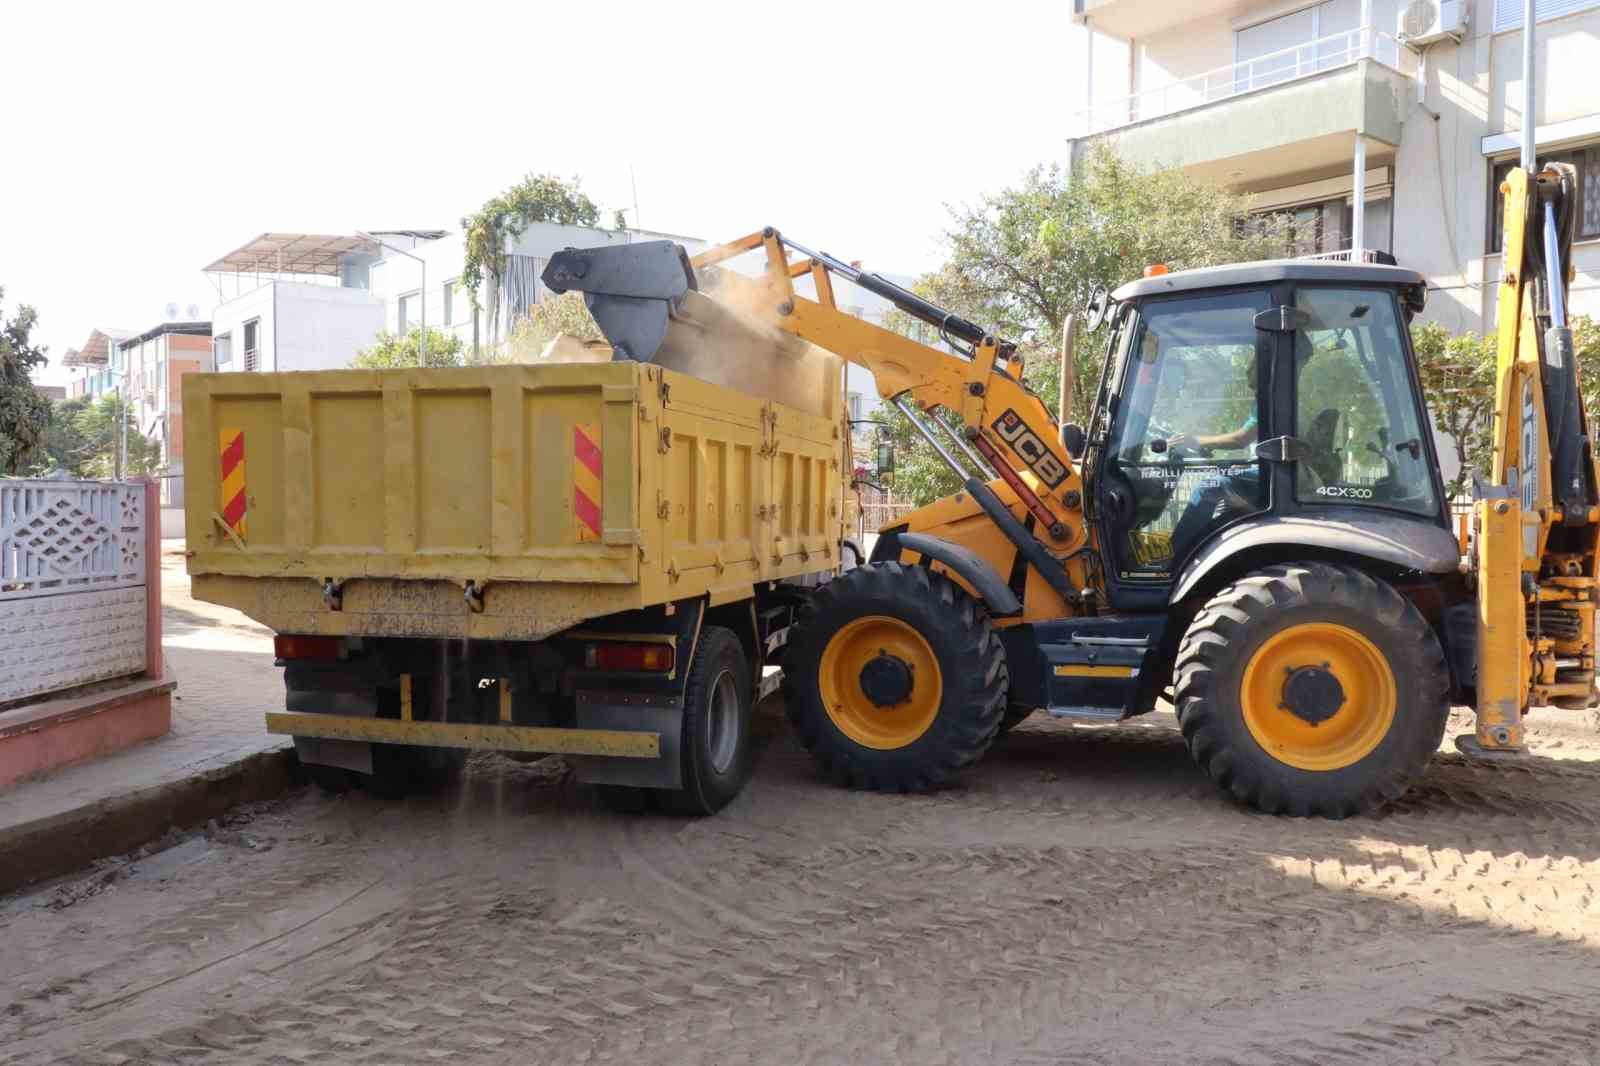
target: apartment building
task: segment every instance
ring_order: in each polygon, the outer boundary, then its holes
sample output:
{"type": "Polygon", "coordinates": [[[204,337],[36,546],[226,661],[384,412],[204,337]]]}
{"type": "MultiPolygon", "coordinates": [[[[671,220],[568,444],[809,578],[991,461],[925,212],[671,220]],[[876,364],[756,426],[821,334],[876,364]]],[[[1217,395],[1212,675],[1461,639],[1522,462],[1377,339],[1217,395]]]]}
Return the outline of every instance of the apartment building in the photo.
{"type": "MultiPolygon", "coordinates": [[[[1074,0],[1075,18],[1086,28],[1083,91],[1087,102],[1071,132],[1073,160],[1101,142],[1144,165],[1176,167],[1254,196],[1254,211],[1288,213],[1292,227],[1286,254],[1342,256],[1382,251],[1426,275],[1434,288],[1426,315],[1456,330],[1492,329],[1499,263],[1498,180],[1517,160],[1523,125],[1522,0],[1190,0],[1182,4],[1129,0],[1074,0]]],[[[1579,170],[1580,213],[1572,309],[1600,316],[1600,89],[1600,0],[1537,0],[1534,134],[1540,160],[1572,162],[1579,170]]]]}
{"type": "Polygon", "coordinates": [[[183,418],[181,378],[186,374],[209,371],[212,367],[212,324],[208,321],[167,321],[117,343],[112,361],[118,371],[116,389],[126,383],[130,423],[145,437],[161,446],[162,491],[161,500],[163,507],[181,507],[184,500],[183,418]]]}
{"type": "Polygon", "coordinates": [[[370,344],[383,323],[383,303],[370,291],[369,270],[379,259],[377,243],[368,236],[273,232],[262,234],[203,268],[218,292],[219,302],[212,315],[214,366],[218,372],[273,371],[332,369],[347,366],[358,350],[370,344]]]}
{"type": "Polygon", "coordinates": [[[116,389],[120,372],[113,365],[113,354],[118,343],[133,335],[132,331],[108,327],[95,327],[85,342],[79,348],[67,350],[61,362],[69,373],[67,392],[69,399],[92,399],[116,389]]]}

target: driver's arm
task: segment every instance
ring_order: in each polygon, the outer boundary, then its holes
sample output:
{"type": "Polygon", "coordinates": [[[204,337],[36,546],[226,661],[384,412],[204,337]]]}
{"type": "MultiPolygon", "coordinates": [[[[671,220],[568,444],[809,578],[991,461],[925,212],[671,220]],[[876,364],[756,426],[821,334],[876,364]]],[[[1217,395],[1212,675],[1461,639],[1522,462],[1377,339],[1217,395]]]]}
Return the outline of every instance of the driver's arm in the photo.
{"type": "Polygon", "coordinates": [[[1256,420],[1252,418],[1237,429],[1228,433],[1213,435],[1191,434],[1184,432],[1176,434],[1167,441],[1170,447],[1196,446],[1203,448],[1234,448],[1242,446],[1253,441],[1256,435],[1256,420]]]}
{"type": "Polygon", "coordinates": [[[1256,427],[1253,420],[1229,433],[1210,436],[1202,435],[1195,438],[1197,442],[1201,447],[1216,448],[1233,448],[1242,446],[1252,441],[1256,434],[1256,427]]]}

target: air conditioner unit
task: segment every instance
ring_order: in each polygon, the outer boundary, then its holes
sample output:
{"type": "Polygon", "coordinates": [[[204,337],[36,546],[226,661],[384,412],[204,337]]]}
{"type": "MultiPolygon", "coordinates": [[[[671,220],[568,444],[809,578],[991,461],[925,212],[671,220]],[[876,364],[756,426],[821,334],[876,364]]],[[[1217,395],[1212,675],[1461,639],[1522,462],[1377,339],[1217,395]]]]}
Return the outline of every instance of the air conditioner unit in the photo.
{"type": "Polygon", "coordinates": [[[1448,39],[1459,43],[1466,30],[1469,19],[1469,4],[1464,0],[1405,0],[1399,14],[1397,32],[1398,39],[1412,47],[1420,47],[1448,39]]]}

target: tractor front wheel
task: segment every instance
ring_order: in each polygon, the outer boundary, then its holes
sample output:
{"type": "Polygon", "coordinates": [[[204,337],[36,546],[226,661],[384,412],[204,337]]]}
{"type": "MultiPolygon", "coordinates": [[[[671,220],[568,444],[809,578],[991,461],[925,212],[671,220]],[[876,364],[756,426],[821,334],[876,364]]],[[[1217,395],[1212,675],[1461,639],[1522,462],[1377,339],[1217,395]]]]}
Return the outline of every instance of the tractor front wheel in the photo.
{"type": "Polygon", "coordinates": [[[854,568],[821,587],[802,611],[785,654],[785,709],[800,739],[826,775],[844,786],[887,791],[921,791],[934,788],[976,761],[992,743],[1000,726],[1008,680],[1004,651],[979,603],[947,578],[924,568],[882,561],[854,568]]]}

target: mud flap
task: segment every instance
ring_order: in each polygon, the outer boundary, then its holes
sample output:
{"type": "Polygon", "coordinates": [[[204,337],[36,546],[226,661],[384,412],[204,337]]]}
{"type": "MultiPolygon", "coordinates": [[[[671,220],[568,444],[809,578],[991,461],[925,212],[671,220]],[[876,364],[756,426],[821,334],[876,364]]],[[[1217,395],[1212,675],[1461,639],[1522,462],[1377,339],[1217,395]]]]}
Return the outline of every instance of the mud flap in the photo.
{"type": "Polygon", "coordinates": [[[617,785],[673,790],[683,787],[680,755],[683,717],[681,696],[652,694],[579,691],[576,702],[576,723],[577,728],[654,732],[660,736],[660,755],[654,759],[624,758],[597,756],[568,756],[579,782],[590,784],[617,785]]]}
{"type": "MultiPolygon", "coordinates": [[[[367,742],[298,736],[293,737],[297,759],[303,764],[324,765],[366,774],[373,773],[372,744],[367,742]]],[[[377,715],[377,707],[373,699],[358,693],[297,690],[292,689],[287,692],[285,709],[292,712],[323,713],[370,719],[377,715]]]]}

